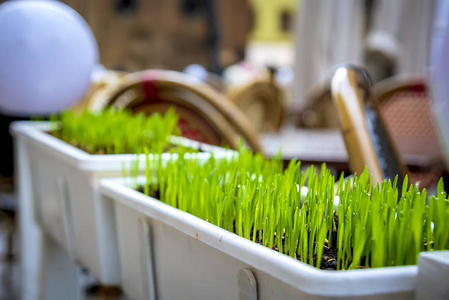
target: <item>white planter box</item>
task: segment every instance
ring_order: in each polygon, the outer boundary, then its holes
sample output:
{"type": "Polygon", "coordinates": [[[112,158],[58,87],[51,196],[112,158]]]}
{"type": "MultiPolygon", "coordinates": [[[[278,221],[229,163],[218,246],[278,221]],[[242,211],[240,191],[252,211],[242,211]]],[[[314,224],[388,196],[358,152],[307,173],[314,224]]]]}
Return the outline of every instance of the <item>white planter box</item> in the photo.
{"type": "Polygon", "coordinates": [[[126,187],[122,179],[105,179],[99,185],[105,202],[110,201],[114,202],[122,274],[123,278],[122,287],[126,295],[131,299],[254,299],[402,299],[414,299],[418,267],[414,266],[345,271],[322,271],[245,239],[126,187]]]}
{"type": "MultiPolygon", "coordinates": [[[[22,159],[27,162],[22,171],[21,177],[31,174],[29,179],[19,178],[21,182],[31,182],[20,188],[28,190],[25,194],[31,195],[32,208],[36,221],[43,231],[61,247],[78,263],[89,270],[98,279],[105,285],[115,285],[120,283],[120,273],[117,250],[113,208],[112,204],[101,199],[98,189],[99,180],[106,177],[116,177],[121,176],[123,162],[128,170],[130,162],[135,159],[135,155],[90,155],[42,131],[50,128],[48,123],[15,122],[10,129],[16,139],[18,148],[22,148],[28,157],[22,159]]],[[[225,151],[221,148],[205,145],[181,138],[181,143],[207,151],[214,151],[218,157],[234,154],[230,151],[225,151]]],[[[143,154],[140,158],[140,170],[144,170],[145,158],[143,154]]],[[[210,155],[206,152],[194,154],[207,159],[210,155]]],[[[170,159],[170,154],[163,154],[163,160],[170,159]]]]}

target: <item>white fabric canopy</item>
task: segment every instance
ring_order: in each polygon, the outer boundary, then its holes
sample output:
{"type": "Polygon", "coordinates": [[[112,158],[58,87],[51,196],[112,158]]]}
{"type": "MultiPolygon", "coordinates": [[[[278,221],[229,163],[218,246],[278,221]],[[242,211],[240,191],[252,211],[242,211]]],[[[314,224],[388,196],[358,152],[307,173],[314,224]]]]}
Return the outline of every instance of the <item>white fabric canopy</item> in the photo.
{"type": "Polygon", "coordinates": [[[304,0],[297,24],[295,51],[295,80],[293,86],[293,98],[291,102],[291,109],[296,110],[303,108],[307,103],[307,96],[313,87],[320,86],[334,65],[341,63],[352,63],[364,65],[364,51],[379,51],[393,63],[395,74],[425,72],[428,64],[429,51],[434,9],[436,0],[375,0],[372,12],[371,25],[368,34],[364,36],[365,19],[364,10],[365,0],[304,0]]]}
{"type": "Polygon", "coordinates": [[[367,51],[379,51],[387,55],[392,61],[395,67],[395,74],[410,73],[420,73],[425,72],[428,65],[430,42],[433,21],[433,17],[436,0],[376,0],[373,23],[366,42],[367,51]]]}
{"type": "Polygon", "coordinates": [[[335,64],[344,63],[356,63],[360,64],[362,61],[362,43],[364,23],[363,8],[364,0],[304,0],[300,12],[299,19],[297,23],[296,41],[295,70],[295,81],[293,87],[292,109],[300,109],[306,104],[305,99],[307,93],[312,86],[319,85],[325,78],[328,73],[335,64]]]}

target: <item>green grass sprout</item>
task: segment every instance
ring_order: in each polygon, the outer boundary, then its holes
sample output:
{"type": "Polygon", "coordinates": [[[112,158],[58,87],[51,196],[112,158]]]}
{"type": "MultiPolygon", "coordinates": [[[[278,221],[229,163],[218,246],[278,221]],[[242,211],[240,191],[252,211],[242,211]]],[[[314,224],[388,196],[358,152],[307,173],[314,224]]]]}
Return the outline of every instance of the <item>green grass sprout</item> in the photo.
{"type": "MultiPolygon", "coordinates": [[[[148,170],[146,183],[153,182],[151,188],[159,191],[161,201],[257,243],[319,268],[333,268],[340,270],[363,268],[374,268],[416,264],[418,255],[422,251],[449,250],[449,200],[442,181],[439,182],[436,195],[427,197],[427,190],[420,190],[417,185],[410,185],[407,176],[403,183],[399,201],[398,178],[374,184],[371,176],[366,169],[363,173],[346,179],[341,175],[337,181],[324,164],[319,168],[312,166],[302,170],[300,162],[293,161],[284,169],[280,156],[272,160],[266,160],[259,154],[254,154],[242,147],[237,155],[227,160],[212,157],[205,162],[194,159],[188,159],[182,154],[164,164],[151,161],[148,155],[148,148],[144,150],[147,155],[147,168],[157,168],[157,180],[148,177],[152,176],[148,170]],[[337,253],[334,260],[328,258],[331,253],[337,253]],[[334,208],[334,204],[338,195],[338,205],[334,208]]],[[[144,188],[147,195],[150,188],[144,188]]],[[[128,173],[136,175],[135,170],[128,173]]]]}
{"type": "Polygon", "coordinates": [[[147,117],[142,113],[134,114],[125,110],[106,109],[100,112],[85,111],[79,114],[69,111],[63,111],[59,117],[54,115],[50,117],[50,133],[54,136],[83,150],[91,154],[115,154],[136,153],[147,147],[151,153],[161,153],[168,150],[169,146],[169,137],[178,133],[177,125],[178,121],[178,117],[171,108],[165,115],[155,113],[147,117]]]}

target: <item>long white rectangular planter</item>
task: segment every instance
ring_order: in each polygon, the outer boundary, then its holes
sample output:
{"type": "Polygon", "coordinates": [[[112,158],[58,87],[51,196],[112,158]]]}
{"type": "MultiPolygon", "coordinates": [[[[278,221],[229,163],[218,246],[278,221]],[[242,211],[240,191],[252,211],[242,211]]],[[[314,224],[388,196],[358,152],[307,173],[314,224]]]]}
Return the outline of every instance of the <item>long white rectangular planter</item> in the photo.
{"type": "Polygon", "coordinates": [[[377,299],[414,299],[415,285],[419,267],[413,266],[345,271],[325,271],[317,269],[236,235],[129,188],[122,179],[105,179],[99,184],[104,201],[114,202],[122,274],[123,278],[122,287],[126,295],[131,299],[241,299],[377,299]]]}
{"type": "MultiPolygon", "coordinates": [[[[30,195],[32,203],[24,204],[31,206],[38,224],[47,235],[68,252],[71,257],[82,266],[89,269],[94,276],[104,284],[109,285],[119,284],[121,279],[118,258],[113,208],[112,204],[101,199],[98,189],[99,180],[106,177],[116,177],[121,176],[123,164],[128,168],[135,155],[91,155],[68,144],[44,132],[49,129],[49,123],[15,122],[11,128],[11,132],[16,138],[18,148],[22,148],[28,157],[22,158],[26,163],[22,177],[30,174],[29,178],[18,178],[24,182],[29,182],[21,189],[30,190],[24,194],[30,195]]],[[[176,142],[206,151],[213,151],[216,157],[231,156],[233,152],[183,139],[179,137],[176,142]]],[[[139,169],[143,171],[145,164],[145,156],[141,155],[139,169]]],[[[202,159],[208,158],[211,153],[204,152],[195,154],[202,159]]],[[[171,154],[163,154],[163,160],[168,160],[171,154]]]]}

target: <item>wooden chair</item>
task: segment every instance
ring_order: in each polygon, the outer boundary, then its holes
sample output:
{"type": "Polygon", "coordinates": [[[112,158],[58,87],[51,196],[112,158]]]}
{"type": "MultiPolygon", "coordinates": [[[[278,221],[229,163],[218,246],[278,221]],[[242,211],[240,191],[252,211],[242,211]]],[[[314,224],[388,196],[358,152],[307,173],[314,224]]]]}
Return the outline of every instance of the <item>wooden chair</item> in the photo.
{"type": "Polygon", "coordinates": [[[352,171],[360,175],[366,166],[373,177],[374,181],[379,182],[385,179],[393,179],[397,174],[401,183],[407,170],[402,161],[380,116],[370,97],[371,81],[366,71],[359,67],[348,65],[344,65],[336,68],[330,80],[330,88],[333,100],[340,122],[342,132],[346,146],[352,171]]]}
{"type": "Polygon", "coordinates": [[[420,74],[406,74],[394,76],[381,81],[373,86],[373,101],[391,134],[393,140],[398,147],[400,154],[404,157],[408,156],[425,157],[414,164],[409,166],[410,169],[409,176],[412,182],[420,182],[420,187],[429,187],[437,183],[438,180],[445,172],[442,150],[439,136],[432,109],[431,97],[427,85],[425,77],[420,74]]]}
{"type": "Polygon", "coordinates": [[[378,83],[372,87],[368,76],[364,70],[356,67],[349,66],[337,68],[331,81],[331,90],[340,120],[345,141],[348,150],[350,163],[354,172],[360,173],[366,164],[377,182],[383,178],[393,178],[396,173],[400,175],[400,179],[407,173],[411,183],[419,182],[421,188],[427,188],[434,187],[441,176],[447,175],[442,155],[438,133],[434,122],[429,93],[423,76],[411,75],[404,75],[393,77],[378,83]],[[402,163],[408,161],[407,167],[402,163]]]}
{"type": "Polygon", "coordinates": [[[269,132],[278,131],[282,123],[285,114],[284,101],[285,96],[282,90],[274,81],[274,70],[272,70],[269,78],[256,80],[248,84],[230,89],[227,94],[228,98],[243,112],[255,127],[258,132],[269,132]]]}
{"type": "Polygon", "coordinates": [[[173,71],[153,70],[147,70],[125,76],[125,85],[117,90],[103,105],[103,107],[114,107],[122,109],[129,109],[135,112],[142,112],[149,114],[156,112],[164,112],[173,106],[180,117],[179,127],[183,136],[202,142],[214,145],[227,145],[236,150],[240,139],[255,152],[263,152],[257,133],[248,120],[227,98],[207,85],[200,83],[181,73],[173,71]]]}

